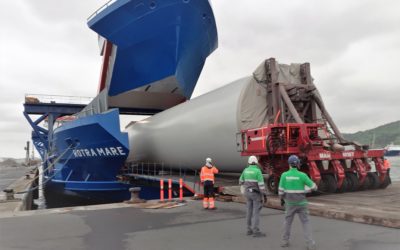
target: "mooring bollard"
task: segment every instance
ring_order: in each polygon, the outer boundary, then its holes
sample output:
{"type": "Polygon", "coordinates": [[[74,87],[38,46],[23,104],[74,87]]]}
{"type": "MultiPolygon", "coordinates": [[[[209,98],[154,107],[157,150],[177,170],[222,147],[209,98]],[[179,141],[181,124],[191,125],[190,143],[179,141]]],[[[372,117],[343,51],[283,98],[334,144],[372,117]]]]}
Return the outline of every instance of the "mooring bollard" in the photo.
{"type": "Polygon", "coordinates": [[[160,179],[160,201],[163,202],[164,200],[164,180],[162,179],[160,179]]]}
{"type": "Polygon", "coordinates": [[[168,200],[171,201],[172,199],[172,179],[168,179],[168,200]]]}
{"type": "Polygon", "coordinates": [[[127,202],[130,203],[142,203],[146,201],[139,198],[139,194],[141,190],[141,188],[139,187],[132,187],[134,188],[129,188],[129,190],[131,193],[131,199],[127,202]]]}
{"type": "Polygon", "coordinates": [[[13,200],[15,199],[14,194],[14,190],[12,189],[4,189],[3,191],[6,195],[6,200],[13,200]]]}

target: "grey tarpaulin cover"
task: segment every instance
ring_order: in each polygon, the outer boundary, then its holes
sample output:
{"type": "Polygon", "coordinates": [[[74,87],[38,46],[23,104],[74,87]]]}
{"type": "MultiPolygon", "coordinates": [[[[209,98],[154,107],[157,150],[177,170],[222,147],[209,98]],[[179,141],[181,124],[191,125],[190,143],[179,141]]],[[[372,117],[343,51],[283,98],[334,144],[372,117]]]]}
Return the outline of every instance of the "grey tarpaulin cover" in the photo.
{"type": "MultiPolygon", "coordinates": [[[[259,65],[253,73],[253,77],[249,79],[248,83],[243,88],[239,98],[237,112],[237,125],[240,130],[255,128],[259,127],[263,125],[267,125],[269,118],[267,115],[268,104],[267,103],[267,94],[266,85],[267,77],[265,65],[266,64],[266,60],[259,65]]],[[[300,64],[280,64],[276,63],[276,67],[278,71],[278,75],[277,78],[279,83],[288,83],[299,84],[301,83],[300,72],[300,64]]]]}

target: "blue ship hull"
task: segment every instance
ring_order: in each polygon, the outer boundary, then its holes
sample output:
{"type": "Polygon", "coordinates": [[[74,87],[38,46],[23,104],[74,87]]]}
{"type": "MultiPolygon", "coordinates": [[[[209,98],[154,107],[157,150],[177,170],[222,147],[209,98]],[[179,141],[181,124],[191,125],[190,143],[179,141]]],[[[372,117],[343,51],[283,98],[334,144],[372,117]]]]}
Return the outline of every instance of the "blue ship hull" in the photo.
{"type": "Polygon", "coordinates": [[[113,58],[113,68],[109,85],[109,95],[114,96],[168,78],[170,86],[171,79],[176,85],[172,93],[179,93],[189,99],[193,91],[206,59],[217,47],[217,33],[215,21],[211,7],[208,0],[172,0],[154,1],[132,0],[117,0],[106,8],[89,19],[88,26],[102,37],[106,39],[116,46],[116,52],[113,58]]]}
{"type": "MultiPolygon", "coordinates": [[[[165,0],[161,1],[139,0],[116,0],[108,4],[89,18],[88,26],[101,36],[100,43],[103,59],[103,67],[100,80],[99,95],[87,109],[103,111],[112,107],[129,109],[134,108],[162,110],[172,107],[190,98],[207,57],[217,48],[217,30],[212,10],[208,0],[165,0]]],[[[50,161],[55,165],[45,171],[45,194],[49,204],[63,196],[69,200],[82,202],[86,204],[110,202],[117,202],[129,199],[129,185],[117,181],[117,175],[129,154],[128,134],[120,132],[119,116],[118,109],[79,118],[56,129],[49,144],[50,161]]],[[[148,198],[156,197],[157,192],[148,187],[149,191],[148,198]]]]}
{"type": "Polygon", "coordinates": [[[400,150],[392,150],[390,151],[385,151],[384,157],[385,156],[390,156],[388,157],[396,156],[400,156],[400,150]]]}
{"type": "Polygon", "coordinates": [[[50,208],[65,207],[73,206],[88,205],[110,203],[125,201],[130,199],[130,195],[127,189],[123,188],[118,190],[113,190],[111,186],[109,185],[103,185],[101,189],[91,189],[85,190],[85,184],[79,184],[81,189],[77,190],[71,189],[67,187],[66,182],[53,180],[48,182],[44,186],[44,197],[45,195],[46,208],[50,208]],[[111,188],[109,191],[108,188],[111,188]]]}
{"type": "Polygon", "coordinates": [[[72,121],[66,123],[62,126],[56,129],[54,133],[54,154],[52,158],[53,167],[45,171],[45,179],[46,193],[61,193],[68,196],[101,202],[116,202],[129,199],[129,185],[117,181],[117,175],[124,163],[129,153],[128,138],[127,134],[120,132],[119,115],[119,111],[115,109],[104,113],[85,117],[72,121]]]}
{"type": "Polygon", "coordinates": [[[388,145],[384,148],[385,152],[384,156],[392,157],[396,156],[400,156],[400,145],[397,145],[392,144],[388,145]]]}

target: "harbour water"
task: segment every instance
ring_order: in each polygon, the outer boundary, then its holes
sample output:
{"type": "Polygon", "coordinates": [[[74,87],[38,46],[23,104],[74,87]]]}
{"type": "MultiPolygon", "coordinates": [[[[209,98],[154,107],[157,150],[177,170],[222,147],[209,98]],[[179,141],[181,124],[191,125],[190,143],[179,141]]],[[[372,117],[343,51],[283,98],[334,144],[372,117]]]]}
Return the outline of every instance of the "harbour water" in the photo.
{"type": "Polygon", "coordinates": [[[400,156],[397,156],[393,157],[387,157],[387,158],[391,164],[391,171],[390,169],[391,177],[392,181],[400,181],[400,156]]]}

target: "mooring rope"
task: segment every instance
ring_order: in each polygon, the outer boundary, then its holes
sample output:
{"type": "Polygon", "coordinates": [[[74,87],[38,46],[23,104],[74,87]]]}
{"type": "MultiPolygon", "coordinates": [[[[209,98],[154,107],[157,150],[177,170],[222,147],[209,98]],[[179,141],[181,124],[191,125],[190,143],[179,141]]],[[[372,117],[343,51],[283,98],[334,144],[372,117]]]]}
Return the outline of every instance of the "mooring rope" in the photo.
{"type": "MultiPolygon", "coordinates": [[[[60,160],[67,152],[69,150],[76,147],[71,144],[68,148],[65,149],[61,155],[56,158],[56,160],[51,163],[50,164],[47,168],[43,169],[43,171],[46,171],[60,161],[60,160]]],[[[36,185],[38,186],[31,188],[27,190],[15,192],[14,194],[22,194],[30,192],[36,190],[36,189],[41,190],[40,187],[40,185],[36,185]]],[[[42,183],[42,185],[46,183],[50,180],[63,169],[61,168],[56,171],[54,171],[54,174],[49,177],[46,181],[42,183]]],[[[71,153],[67,159],[66,160],[64,164],[68,163],[68,162],[71,158],[73,154],[71,153]]],[[[37,179],[39,178],[39,173],[35,178],[30,181],[29,183],[31,183],[37,179]]],[[[49,163],[48,158],[46,160],[47,163],[49,163]]]]}

